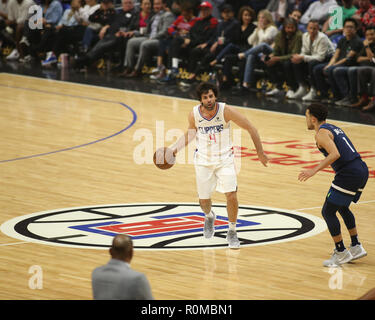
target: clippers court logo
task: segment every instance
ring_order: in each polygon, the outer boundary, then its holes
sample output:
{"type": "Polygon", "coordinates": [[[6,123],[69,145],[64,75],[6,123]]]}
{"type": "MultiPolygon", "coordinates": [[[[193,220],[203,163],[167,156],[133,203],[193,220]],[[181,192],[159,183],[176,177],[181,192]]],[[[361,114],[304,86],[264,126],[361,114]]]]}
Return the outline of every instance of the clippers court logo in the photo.
{"type": "MultiPolygon", "coordinates": [[[[170,250],[216,248],[226,248],[228,244],[225,238],[228,230],[228,224],[226,204],[213,205],[213,210],[217,216],[215,223],[215,235],[211,240],[203,237],[204,216],[198,204],[186,203],[150,203],[148,204],[123,204],[83,207],[41,212],[18,217],[6,222],[1,226],[0,230],[8,236],[25,241],[58,246],[100,249],[106,249],[110,247],[113,238],[116,234],[125,233],[132,237],[135,248],[139,250],[170,250]]],[[[238,215],[237,232],[242,247],[290,241],[313,236],[325,230],[326,226],[324,220],[309,214],[272,208],[248,206],[240,206],[238,215]]]]}

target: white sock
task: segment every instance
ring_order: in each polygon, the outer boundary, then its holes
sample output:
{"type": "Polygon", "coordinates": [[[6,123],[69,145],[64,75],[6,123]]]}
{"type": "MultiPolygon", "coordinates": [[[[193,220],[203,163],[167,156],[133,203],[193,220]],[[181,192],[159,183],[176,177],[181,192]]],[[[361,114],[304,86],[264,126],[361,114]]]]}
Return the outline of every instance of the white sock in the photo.
{"type": "Polygon", "coordinates": [[[179,62],[178,58],[172,58],[172,68],[174,68],[178,69],[178,66],[179,62]]]}
{"type": "Polygon", "coordinates": [[[231,230],[235,231],[236,229],[236,222],[229,222],[228,226],[229,224],[229,230],[231,230]]]}
{"type": "Polygon", "coordinates": [[[211,210],[210,213],[206,214],[206,217],[209,218],[213,218],[214,216],[213,212],[211,210]]]}

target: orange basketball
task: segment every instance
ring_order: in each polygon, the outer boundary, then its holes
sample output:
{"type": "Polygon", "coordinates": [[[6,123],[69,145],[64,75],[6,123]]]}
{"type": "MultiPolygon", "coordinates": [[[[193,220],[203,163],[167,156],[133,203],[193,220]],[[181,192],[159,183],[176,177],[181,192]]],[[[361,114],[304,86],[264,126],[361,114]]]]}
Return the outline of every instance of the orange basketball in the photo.
{"type": "Polygon", "coordinates": [[[175,163],[176,158],[173,154],[173,153],[172,149],[165,147],[161,147],[163,148],[160,148],[154,153],[153,160],[154,163],[158,168],[163,170],[171,168],[175,163]]]}

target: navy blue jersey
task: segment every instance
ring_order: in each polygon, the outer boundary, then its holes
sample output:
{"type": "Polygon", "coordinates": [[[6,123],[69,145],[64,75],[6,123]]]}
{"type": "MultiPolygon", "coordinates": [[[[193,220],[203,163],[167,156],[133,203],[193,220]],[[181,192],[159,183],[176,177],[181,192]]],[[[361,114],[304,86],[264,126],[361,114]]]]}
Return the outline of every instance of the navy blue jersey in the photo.
{"type": "MultiPolygon", "coordinates": [[[[336,172],[357,158],[360,158],[360,154],[356,150],[352,143],[343,130],[331,124],[326,123],[321,125],[319,129],[323,128],[328,130],[332,133],[334,138],[334,142],[340,154],[340,158],[331,164],[332,168],[336,172]]],[[[326,157],[328,155],[327,151],[323,148],[319,149],[326,157]]]]}

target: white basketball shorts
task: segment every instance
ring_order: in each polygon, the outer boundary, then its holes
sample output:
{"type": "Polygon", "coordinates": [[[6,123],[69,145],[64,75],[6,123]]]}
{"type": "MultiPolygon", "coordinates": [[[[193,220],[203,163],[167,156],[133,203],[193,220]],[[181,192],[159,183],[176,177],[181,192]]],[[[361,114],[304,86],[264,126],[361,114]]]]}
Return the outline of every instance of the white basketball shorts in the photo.
{"type": "Polygon", "coordinates": [[[196,178],[197,189],[198,193],[199,199],[210,199],[212,194],[215,190],[222,193],[232,192],[237,190],[237,176],[234,163],[232,158],[230,158],[220,164],[216,165],[205,165],[195,164],[196,178]]]}

